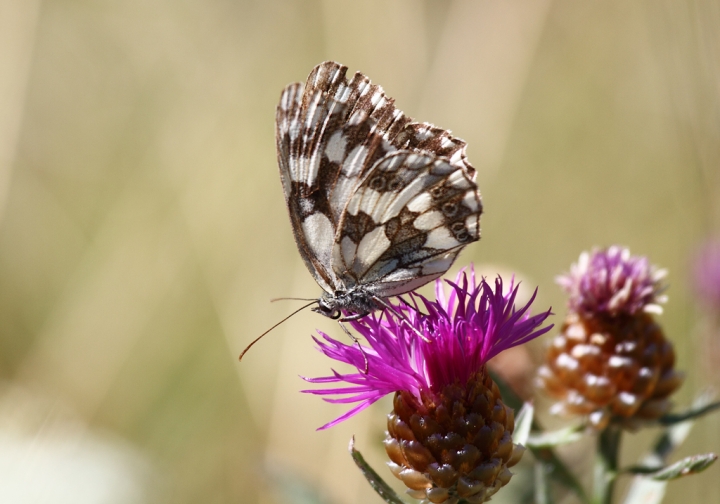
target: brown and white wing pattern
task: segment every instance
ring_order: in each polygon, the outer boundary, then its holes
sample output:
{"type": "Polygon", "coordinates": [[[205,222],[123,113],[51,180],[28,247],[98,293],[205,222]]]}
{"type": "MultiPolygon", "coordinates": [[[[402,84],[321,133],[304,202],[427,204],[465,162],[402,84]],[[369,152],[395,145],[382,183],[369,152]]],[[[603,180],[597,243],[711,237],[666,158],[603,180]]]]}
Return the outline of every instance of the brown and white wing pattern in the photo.
{"type": "MultiPolygon", "coordinates": [[[[444,273],[463,246],[479,238],[480,197],[474,182],[475,171],[467,161],[464,142],[446,131],[426,123],[415,123],[394,106],[394,101],[359,71],[348,82],[345,67],[335,62],[324,62],[313,69],[305,83],[290,84],[283,92],[276,112],[276,137],[279,168],[294,235],[302,258],[332,305],[336,296],[353,291],[355,300],[364,296],[385,297],[409,291],[444,273]]],[[[353,311],[355,301],[336,302],[339,307],[353,311]]]]}
{"type": "Polygon", "coordinates": [[[276,112],[276,137],[279,167],[285,196],[298,248],[309,269],[324,290],[334,292],[337,281],[331,267],[331,255],[337,223],[346,204],[365,171],[381,158],[395,149],[386,139],[389,132],[401,131],[410,120],[395,108],[379,86],[371,84],[368,78],[358,72],[349,83],[345,76],[347,68],[335,62],[326,62],[314,68],[304,85],[300,83],[291,84],[283,92],[276,112]]]}
{"type": "Polygon", "coordinates": [[[463,169],[450,163],[447,159],[404,150],[390,154],[375,164],[357,188],[348,203],[339,225],[335,240],[332,263],[337,276],[348,286],[363,285],[368,292],[380,298],[396,295],[413,290],[445,273],[464,246],[479,239],[479,217],[483,207],[476,186],[463,169]]]}

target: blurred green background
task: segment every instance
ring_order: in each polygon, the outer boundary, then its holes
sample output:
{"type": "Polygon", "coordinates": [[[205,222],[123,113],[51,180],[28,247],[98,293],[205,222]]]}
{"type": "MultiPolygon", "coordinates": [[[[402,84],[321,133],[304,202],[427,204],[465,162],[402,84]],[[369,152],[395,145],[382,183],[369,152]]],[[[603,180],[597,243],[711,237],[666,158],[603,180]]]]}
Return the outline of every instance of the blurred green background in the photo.
{"type": "MultiPolygon", "coordinates": [[[[566,0],[278,0],[0,0],[0,494],[17,496],[12,502],[175,503],[311,503],[313,492],[330,504],[379,503],[345,451],[350,435],[375,467],[382,470],[385,401],[327,432],[314,429],[345,410],[297,392],[305,386],[299,376],[326,375],[331,364],[314,349],[310,336],[317,327],[342,338],[335,323],[306,311],[274,331],[239,363],[236,358],[247,343],[293,309],[295,302],[269,303],[276,296],[316,297],[320,292],[295,251],[277,172],[274,133],[274,108],[284,85],[304,79],[315,64],[331,58],[369,75],[409,116],[447,128],[466,141],[484,198],[483,239],[465,249],[458,263],[514,272],[541,291],[535,309],[553,306],[560,324],[565,300],[553,280],[586,248],[619,243],[669,269],[670,300],[660,321],[678,348],[678,367],[689,374],[676,402],[686,405],[699,390],[720,383],[719,362],[707,362],[689,279],[692,253],[703,238],[720,230],[720,4],[715,0],[570,1],[566,0]]],[[[666,502],[705,503],[720,497],[717,466],[700,475],[671,484],[666,502]]],[[[720,449],[720,420],[710,417],[699,422],[681,455],[720,449]]],[[[625,444],[624,459],[633,462],[651,439],[641,433],[625,444]]],[[[494,500],[509,499],[524,482],[519,476],[494,500]]]]}

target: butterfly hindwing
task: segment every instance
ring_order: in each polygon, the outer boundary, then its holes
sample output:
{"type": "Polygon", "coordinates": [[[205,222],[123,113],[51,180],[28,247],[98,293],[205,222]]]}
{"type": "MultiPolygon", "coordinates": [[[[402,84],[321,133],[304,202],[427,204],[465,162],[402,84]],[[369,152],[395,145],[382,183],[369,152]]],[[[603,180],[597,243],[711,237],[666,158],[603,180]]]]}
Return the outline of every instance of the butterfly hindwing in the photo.
{"type": "Polygon", "coordinates": [[[450,164],[448,160],[430,155],[403,150],[389,155],[379,161],[365,177],[349,201],[336,233],[333,260],[336,275],[347,285],[361,284],[380,297],[386,297],[398,292],[407,292],[441,275],[447,270],[462,247],[479,239],[479,217],[482,207],[476,186],[463,168],[450,164]]]}

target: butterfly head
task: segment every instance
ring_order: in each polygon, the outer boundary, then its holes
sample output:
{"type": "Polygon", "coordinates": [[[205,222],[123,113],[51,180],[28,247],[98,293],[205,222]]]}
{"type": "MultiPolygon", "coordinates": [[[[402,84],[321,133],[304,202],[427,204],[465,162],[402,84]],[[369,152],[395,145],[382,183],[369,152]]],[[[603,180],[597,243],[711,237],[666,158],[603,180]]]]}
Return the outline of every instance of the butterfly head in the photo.
{"type": "Polygon", "coordinates": [[[337,306],[335,298],[326,294],[325,294],[320,298],[318,299],[318,303],[317,307],[312,308],[312,311],[323,315],[334,320],[336,320],[340,318],[342,314],[340,310],[337,306]]]}

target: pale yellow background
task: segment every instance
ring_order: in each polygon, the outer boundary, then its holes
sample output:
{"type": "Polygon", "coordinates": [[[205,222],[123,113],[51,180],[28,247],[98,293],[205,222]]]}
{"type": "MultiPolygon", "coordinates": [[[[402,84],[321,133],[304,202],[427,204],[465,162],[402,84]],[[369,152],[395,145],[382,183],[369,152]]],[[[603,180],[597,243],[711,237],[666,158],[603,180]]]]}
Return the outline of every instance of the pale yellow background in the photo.
{"type": "MultiPolygon", "coordinates": [[[[15,495],[15,502],[122,503],[300,503],[301,488],[315,490],[330,504],[380,503],[354,468],[345,448],[352,434],[373,464],[383,471],[381,445],[387,401],[326,432],[313,430],[345,410],[297,391],[305,386],[298,376],[326,375],[331,364],[314,350],[310,335],[319,327],[342,339],[336,324],[306,311],[272,333],[238,363],[237,356],[247,343],[297,306],[296,302],[268,303],[278,296],[314,297],[320,293],[295,251],[278,178],[274,142],[274,108],[283,86],[304,79],[315,64],[333,58],[372,77],[410,116],[448,128],[467,141],[486,207],[482,242],[468,246],[457,264],[492,263],[540,287],[537,309],[553,306],[560,324],[565,301],[552,279],[592,245],[624,244],[670,270],[670,302],[660,322],[677,345],[678,366],[690,374],[677,402],[686,404],[699,389],[720,382],[696,332],[700,324],[689,286],[690,257],[700,239],[719,230],[720,134],[720,4],[715,0],[572,1],[568,0],[124,0],[0,0],[0,477],[0,495],[15,495]]],[[[671,484],[667,502],[704,503],[720,498],[718,466],[701,475],[671,484]]],[[[700,421],[682,455],[720,449],[718,418],[700,421]]],[[[641,434],[625,445],[624,460],[634,462],[651,439],[641,434]]],[[[519,476],[495,500],[510,502],[524,487],[519,476]]]]}

